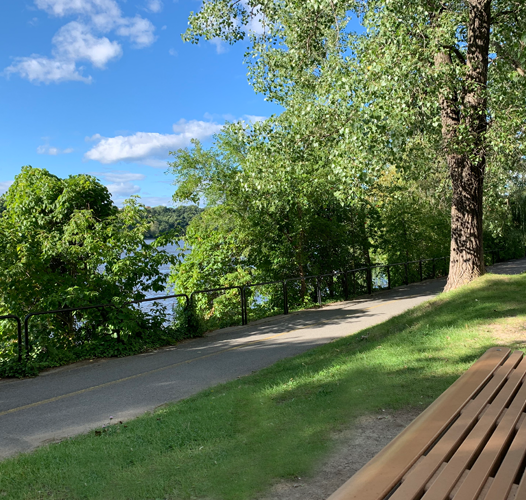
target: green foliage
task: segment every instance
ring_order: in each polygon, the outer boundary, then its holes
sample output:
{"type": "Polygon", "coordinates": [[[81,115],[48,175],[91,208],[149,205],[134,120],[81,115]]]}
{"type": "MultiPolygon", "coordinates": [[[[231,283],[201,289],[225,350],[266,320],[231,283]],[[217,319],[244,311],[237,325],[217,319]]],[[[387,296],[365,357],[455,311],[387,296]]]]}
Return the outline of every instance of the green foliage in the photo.
{"type": "MultiPolygon", "coordinates": [[[[151,244],[144,243],[144,234],[149,225],[146,210],[133,198],[127,201],[122,209],[115,207],[106,188],[90,175],[77,175],[62,180],[44,169],[23,167],[5,196],[5,210],[0,217],[0,253],[4,257],[0,263],[0,308],[22,318],[30,312],[70,308],[100,304],[112,304],[108,307],[76,312],[65,312],[33,317],[30,321],[31,343],[30,364],[41,367],[67,363],[83,357],[98,355],[125,355],[166,340],[170,333],[164,329],[167,312],[165,307],[155,303],[147,312],[127,303],[145,298],[147,292],[161,292],[165,290],[166,276],[159,272],[160,266],[174,262],[178,259],[157,247],[175,240],[175,235],[167,234],[151,244]]],[[[11,361],[14,355],[15,332],[12,323],[8,327],[2,326],[0,333],[1,352],[0,361],[2,365],[11,361]]]]}
{"type": "Polygon", "coordinates": [[[389,263],[414,261],[423,258],[435,258],[447,255],[450,241],[450,219],[449,210],[450,200],[447,192],[442,192],[436,187],[440,182],[440,176],[436,179],[409,180],[400,172],[392,169],[380,177],[372,189],[372,196],[375,206],[375,212],[373,222],[375,226],[374,247],[379,260],[389,263]]]}
{"type": "MultiPolygon", "coordinates": [[[[257,149],[261,155],[246,154],[261,163],[260,174],[264,183],[275,179],[264,174],[270,161],[288,155],[279,175],[273,170],[276,182],[294,182],[298,164],[323,165],[326,170],[320,178],[335,181],[335,193],[344,206],[351,200],[370,200],[369,192],[394,168],[403,178],[397,197],[385,192],[392,203],[378,214],[382,222],[373,239],[386,245],[385,253],[395,256],[419,240],[415,233],[408,240],[399,229],[407,225],[407,234],[432,215],[422,232],[430,248],[444,248],[445,221],[449,218],[446,202],[453,200],[446,158],[457,153],[474,163],[482,154],[486,171],[484,199],[486,243],[503,245],[511,255],[525,240],[514,228],[510,187],[516,174],[524,174],[526,108],[522,105],[526,98],[526,4],[512,0],[491,2],[491,34],[487,89],[474,88],[468,57],[468,26],[471,6],[469,2],[346,0],[341,1],[319,0],[306,2],[266,0],[209,0],[202,3],[200,11],[191,15],[183,39],[192,42],[219,37],[230,43],[248,39],[249,44],[245,56],[250,84],[267,99],[282,105],[286,111],[278,118],[272,117],[262,129],[254,128],[253,134],[260,134],[265,138],[255,147],[251,132],[246,144],[257,149]],[[440,100],[449,98],[451,114],[460,117],[454,140],[449,137],[442,121],[440,100]],[[487,130],[481,138],[473,126],[472,108],[487,120],[487,130]],[[348,24],[357,17],[365,28],[363,33],[353,33],[348,24]],[[410,206],[424,201],[422,212],[412,217],[410,206]],[[472,107],[467,96],[475,96],[479,105],[472,107]],[[250,31],[251,23],[260,23],[263,29],[250,31]],[[437,64],[438,56],[447,58],[449,64],[437,64]]],[[[314,184],[319,180],[318,171],[304,170],[314,184]]]]}
{"type": "MultiPolygon", "coordinates": [[[[205,205],[205,210],[191,222],[184,239],[189,253],[173,269],[171,279],[178,293],[303,277],[288,284],[289,305],[291,309],[312,306],[317,301],[315,281],[306,277],[370,265],[373,261],[394,262],[441,256],[447,253],[449,237],[449,210],[447,204],[436,200],[434,187],[423,179],[405,180],[394,168],[378,179],[363,175],[352,182],[360,185],[351,196],[343,197],[341,177],[335,176],[325,148],[306,148],[296,140],[305,123],[295,121],[289,109],[278,116],[250,126],[242,122],[227,125],[216,139],[213,147],[206,150],[195,140],[193,148],[172,152],[175,159],[170,165],[177,187],[174,198],[177,202],[191,201],[205,205]]],[[[238,289],[199,295],[195,297],[193,313],[200,323],[200,330],[240,323],[240,299],[238,289]]],[[[282,284],[247,289],[251,319],[283,311],[282,284]]],[[[343,279],[327,277],[323,284],[329,299],[343,298],[343,279]]]]}
{"type": "Polygon", "coordinates": [[[156,238],[160,235],[175,231],[179,234],[184,235],[187,227],[192,219],[198,215],[203,210],[193,204],[188,206],[184,205],[175,208],[162,206],[152,207],[146,207],[147,214],[151,222],[145,234],[145,238],[156,238]]]}
{"type": "MultiPolygon", "coordinates": [[[[171,166],[178,187],[174,197],[176,201],[198,201],[206,205],[205,211],[191,222],[184,239],[190,252],[174,268],[171,278],[178,292],[220,287],[238,286],[250,283],[332,272],[369,260],[369,243],[364,223],[368,200],[350,200],[346,205],[336,196],[337,182],[330,178],[329,170],[321,158],[302,157],[300,150],[295,158],[285,145],[267,140],[271,134],[280,135],[284,141],[291,141],[291,135],[281,117],[273,127],[267,123],[248,126],[242,123],[232,124],[218,137],[213,148],[205,151],[197,141],[194,148],[176,151],[171,166]],[[272,155],[267,154],[270,146],[274,147],[272,155]]],[[[197,315],[208,321],[208,327],[232,324],[240,321],[239,291],[232,290],[225,293],[212,293],[196,298],[197,315]]],[[[261,308],[264,302],[268,313],[283,307],[281,289],[268,287],[257,297],[253,293],[249,298],[251,308],[261,308]]],[[[290,287],[291,302],[309,302],[309,291],[304,280],[290,287]]]]}

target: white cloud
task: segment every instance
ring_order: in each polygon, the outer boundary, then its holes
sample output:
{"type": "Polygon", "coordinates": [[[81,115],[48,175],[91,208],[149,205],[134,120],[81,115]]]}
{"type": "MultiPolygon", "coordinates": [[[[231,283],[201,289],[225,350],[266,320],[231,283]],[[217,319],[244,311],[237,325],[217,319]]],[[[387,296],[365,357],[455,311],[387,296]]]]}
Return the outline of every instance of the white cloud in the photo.
{"type": "Polygon", "coordinates": [[[169,50],[169,54],[174,57],[178,55],[177,51],[173,48],[170,48],[169,50]]]}
{"type": "Polygon", "coordinates": [[[181,120],[173,125],[174,134],[164,134],[148,132],[141,132],[128,136],[119,136],[108,138],[104,138],[100,136],[94,136],[99,142],[84,155],[85,159],[98,161],[104,164],[109,164],[121,161],[130,162],[150,162],[160,157],[167,157],[170,150],[188,146],[193,138],[203,140],[219,132],[223,126],[213,122],[208,122],[193,120],[181,120]]]}
{"type": "MultiPolygon", "coordinates": [[[[130,40],[141,47],[151,44],[155,39],[153,33],[155,28],[150,21],[137,15],[133,18],[123,16],[120,8],[115,0],[34,0],[37,7],[57,17],[64,17],[70,15],[79,15],[84,16],[89,20],[92,27],[97,29],[102,32],[107,32],[116,30],[119,35],[130,37],[130,40]]],[[[158,2],[162,8],[162,3],[158,0],[150,0],[154,3],[158,2]]]]}
{"type": "Polygon", "coordinates": [[[261,122],[267,119],[268,118],[264,116],[254,115],[245,114],[244,117],[246,117],[251,123],[260,122],[261,122]]]}
{"type": "Polygon", "coordinates": [[[254,9],[250,7],[247,0],[241,0],[241,3],[250,14],[249,21],[247,27],[248,31],[259,35],[265,32],[264,20],[262,16],[260,11],[256,8],[254,9]]]}
{"type": "Polygon", "coordinates": [[[113,170],[108,172],[91,172],[92,175],[102,178],[107,182],[106,186],[115,199],[124,199],[134,194],[138,194],[141,190],[140,186],[133,183],[133,181],[140,181],[144,180],[146,176],[143,174],[120,170],[113,170]]]}
{"type": "Polygon", "coordinates": [[[107,188],[114,197],[119,198],[125,198],[129,197],[134,194],[138,194],[142,188],[130,182],[120,182],[118,183],[113,183],[106,185],[107,188]]]}
{"type": "MultiPolygon", "coordinates": [[[[111,32],[128,39],[137,48],[149,46],[155,41],[154,26],[150,21],[137,15],[133,18],[123,16],[121,9],[115,0],[35,0],[36,6],[54,17],[79,16],[77,20],[64,25],[53,37],[53,58],[34,54],[29,57],[17,57],[11,66],[5,69],[4,74],[8,76],[15,73],[32,82],[43,83],[75,81],[91,82],[91,77],[82,76],[82,68],[77,68],[77,61],[88,60],[93,66],[103,69],[109,61],[122,56],[122,47],[118,42],[100,35],[111,32]]],[[[162,7],[160,0],[150,0],[156,9],[162,7]]]]}
{"type": "Polygon", "coordinates": [[[94,134],[93,136],[89,137],[85,137],[85,141],[90,142],[94,142],[99,140],[103,138],[100,134],[94,134]]]}
{"type": "Polygon", "coordinates": [[[114,183],[122,183],[127,182],[144,180],[146,176],[144,174],[129,172],[127,171],[116,170],[108,172],[94,172],[91,174],[99,177],[103,177],[107,181],[114,183]]]}
{"type": "Polygon", "coordinates": [[[167,166],[167,159],[163,160],[152,158],[148,158],[141,161],[141,164],[155,168],[166,168],[167,166]]]}
{"type": "Polygon", "coordinates": [[[68,154],[74,152],[73,148],[69,148],[62,150],[58,148],[52,147],[46,144],[47,145],[42,145],[37,147],[37,152],[38,154],[42,154],[53,155],[53,156],[61,154],[68,154]]]}
{"type": "Polygon", "coordinates": [[[227,46],[225,42],[219,38],[214,38],[210,40],[210,43],[214,45],[216,48],[216,53],[219,54],[225,53],[227,50],[227,46]]]}
{"type": "Polygon", "coordinates": [[[141,48],[151,45],[155,40],[154,32],[155,28],[149,20],[137,16],[135,17],[122,19],[119,26],[116,31],[121,36],[129,37],[136,47],[141,48]]]}
{"type": "Polygon", "coordinates": [[[94,36],[86,25],[74,21],[67,24],[61,28],[53,38],[53,44],[57,47],[53,52],[58,60],[67,60],[72,61],[83,60],[89,60],[95,67],[102,68],[112,59],[120,57],[122,53],[122,49],[119,43],[115,41],[111,41],[105,37],[98,38],[94,36]]]}
{"type": "Polygon", "coordinates": [[[116,17],[121,15],[120,9],[114,0],[35,0],[36,6],[52,15],[59,17],[63,17],[69,15],[81,14],[93,16],[101,13],[105,13],[116,17]]]}
{"type": "Polygon", "coordinates": [[[22,77],[27,79],[32,82],[43,83],[70,81],[81,81],[87,83],[91,83],[91,77],[85,77],[81,75],[77,69],[75,62],[69,61],[64,61],[33,55],[34,56],[16,58],[13,64],[5,69],[4,73],[8,76],[11,74],[17,73],[22,77]]]}
{"type": "Polygon", "coordinates": [[[207,120],[211,121],[216,119],[221,118],[229,122],[236,122],[242,120],[248,121],[252,123],[259,122],[266,120],[269,117],[258,115],[245,114],[240,117],[234,116],[236,115],[226,113],[221,115],[217,114],[213,114],[205,112],[203,116],[207,120]]]}
{"type": "Polygon", "coordinates": [[[172,126],[173,131],[180,134],[189,142],[193,137],[200,140],[215,134],[221,131],[222,125],[212,122],[207,122],[196,120],[192,120],[188,121],[184,119],[180,119],[177,123],[172,126]]]}
{"type": "Polygon", "coordinates": [[[158,13],[162,11],[163,7],[163,2],[160,0],[149,0],[147,3],[147,8],[150,12],[154,13],[158,13]]]}
{"type": "Polygon", "coordinates": [[[13,181],[0,181],[0,195],[6,192],[8,189],[13,183],[13,181]]]}

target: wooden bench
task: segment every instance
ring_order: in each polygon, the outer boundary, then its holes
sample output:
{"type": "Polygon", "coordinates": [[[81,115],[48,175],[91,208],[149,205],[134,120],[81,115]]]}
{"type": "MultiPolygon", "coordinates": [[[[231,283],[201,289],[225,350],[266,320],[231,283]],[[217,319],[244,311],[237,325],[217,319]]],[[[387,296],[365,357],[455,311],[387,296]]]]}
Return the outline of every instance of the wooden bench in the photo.
{"type": "Polygon", "coordinates": [[[526,423],[525,419],[526,403],[526,362],[521,351],[512,352],[503,346],[490,349],[448,389],[398,436],[327,500],[526,500],[526,423]]]}

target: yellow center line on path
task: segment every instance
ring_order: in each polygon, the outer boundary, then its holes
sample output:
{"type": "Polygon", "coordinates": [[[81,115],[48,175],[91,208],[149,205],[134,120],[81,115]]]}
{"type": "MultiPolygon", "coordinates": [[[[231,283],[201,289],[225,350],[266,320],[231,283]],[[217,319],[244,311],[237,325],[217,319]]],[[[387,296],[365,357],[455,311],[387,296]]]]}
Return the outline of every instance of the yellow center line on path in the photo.
{"type": "MultiPolygon", "coordinates": [[[[61,395],[33,403],[0,412],[0,417],[9,414],[32,408],[64,399],[96,390],[144,376],[148,375],[179,366],[180,366],[211,357],[227,352],[239,349],[251,345],[269,340],[297,331],[320,325],[337,318],[333,318],[330,320],[324,320],[277,334],[252,341],[246,342],[240,345],[224,349],[208,354],[148,371],[126,377],[80,390],[61,395]]],[[[396,299],[363,309],[367,311],[404,299],[417,297],[419,295],[413,295],[396,299]]],[[[348,317],[349,315],[339,317],[348,317]]]]}

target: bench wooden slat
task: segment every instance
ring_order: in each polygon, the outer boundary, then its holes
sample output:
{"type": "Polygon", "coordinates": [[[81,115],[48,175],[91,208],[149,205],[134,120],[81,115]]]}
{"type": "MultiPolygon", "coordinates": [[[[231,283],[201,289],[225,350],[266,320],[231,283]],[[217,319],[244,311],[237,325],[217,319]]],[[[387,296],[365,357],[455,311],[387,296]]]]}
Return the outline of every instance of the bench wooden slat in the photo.
{"type": "MultiPolygon", "coordinates": [[[[504,386],[478,422],[451,458],[443,471],[422,498],[422,500],[446,500],[462,474],[475,460],[482,450],[494,429],[500,415],[515,393],[526,373],[526,361],[523,361],[513,372],[504,386]]],[[[526,385],[524,385],[519,392],[526,400],[526,385]]],[[[483,485],[486,479],[479,478],[483,485]]]]}
{"type": "MultiPolygon", "coordinates": [[[[482,488],[482,486],[495,468],[506,450],[507,445],[513,436],[515,431],[515,427],[526,406],[526,384],[523,384],[510,406],[505,412],[503,417],[471,469],[469,475],[463,483],[458,493],[455,497],[455,500],[476,500],[482,488]]],[[[526,365],[526,361],[523,361],[522,365],[526,365]]]]}
{"type": "Polygon", "coordinates": [[[499,500],[508,496],[512,489],[514,482],[516,476],[526,455],[526,420],[524,420],[515,437],[504,459],[484,500],[499,500]]]}
{"type": "Polygon", "coordinates": [[[476,423],[479,416],[486,406],[502,387],[511,372],[520,362],[523,356],[521,352],[517,351],[512,354],[503,365],[496,370],[493,377],[476,398],[469,403],[459,417],[417,466],[412,469],[392,496],[390,500],[408,500],[419,497],[424,491],[424,487],[443,463],[447,462],[476,423]]]}
{"type": "Polygon", "coordinates": [[[516,493],[514,500],[526,500],[526,473],[523,475],[516,493]]]}
{"type": "Polygon", "coordinates": [[[494,348],[487,350],[457,381],[418,417],[398,436],[348,481],[328,498],[331,500],[376,500],[383,499],[400,482],[402,478],[423,453],[429,448],[450,425],[455,419],[459,413],[484,386],[499,367],[510,356],[510,348],[494,348]]]}

